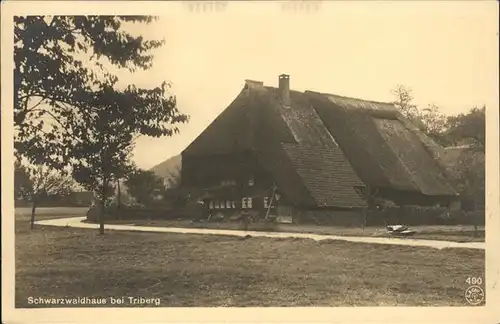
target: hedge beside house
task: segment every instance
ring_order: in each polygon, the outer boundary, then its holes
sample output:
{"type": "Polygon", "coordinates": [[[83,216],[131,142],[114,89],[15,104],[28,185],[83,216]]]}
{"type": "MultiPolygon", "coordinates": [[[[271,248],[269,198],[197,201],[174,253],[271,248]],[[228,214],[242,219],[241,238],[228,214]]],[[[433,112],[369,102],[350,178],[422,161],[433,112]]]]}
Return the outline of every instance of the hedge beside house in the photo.
{"type": "Polygon", "coordinates": [[[376,211],[369,213],[368,222],[370,225],[397,224],[403,224],[416,226],[421,225],[476,225],[481,226],[485,224],[484,211],[464,211],[460,210],[450,213],[449,213],[447,208],[441,207],[439,208],[433,207],[407,206],[402,208],[395,207],[380,211],[376,211]]]}
{"type": "MultiPolygon", "coordinates": [[[[449,214],[447,208],[407,206],[405,207],[392,207],[379,211],[366,211],[366,226],[383,226],[393,224],[403,224],[411,226],[426,225],[474,225],[483,226],[485,223],[484,210],[464,212],[465,211],[459,211],[449,214]]],[[[294,216],[294,223],[314,223],[320,225],[361,226],[365,222],[362,210],[345,211],[325,210],[310,210],[308,211],[297,211],[294,216]]]]}
{"type": "MultiPolygon", "coordinates": [[[[120,208],[116,207],[110,207],[106,210],[105,219],[106,220],[169,220],[181,218],[186,219],[191,219],[195,213],[191,208],[169,208],[139,207],[121,206],[120,208]]],[[[97,222],[101,208],[94,206],[87,214],[87,220],[93,222],[97,222]]]]}

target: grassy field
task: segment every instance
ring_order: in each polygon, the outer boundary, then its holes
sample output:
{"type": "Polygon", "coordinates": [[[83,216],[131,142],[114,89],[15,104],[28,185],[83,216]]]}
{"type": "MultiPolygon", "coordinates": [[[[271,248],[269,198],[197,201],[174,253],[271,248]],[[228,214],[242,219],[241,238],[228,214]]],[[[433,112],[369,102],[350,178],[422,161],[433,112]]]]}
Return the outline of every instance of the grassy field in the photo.
{"type": "MultiPolygon", "coordinates": [[[[41,207],[36,209],[36,216],[38,219],[49,218],[72,217],[73,216],[85,216],[89,208],[87,207],[41,207]]],[[[16,221],[29,220],[31,213],[31,207],[19,207],[15,209],[16,221]]]]}
{"type": "MultiPolygon", "coordinates": [[[[16,307],[35,307],[27,302],[29,297],[50,297],[59,298],[82,297],[131,297],[161,298],[160,306],[324,306],[459,305],[466,306],[464,292],[467,286],[466,277],[484,277],[484,251],[461,249],[437,249],[330,241],[317,242],[302,239],[240,238],[232,237],[110,231],[100,237],[95,230],[39,226],[31,232],[23,215],[16,218],[16,307]]],[[[47,213],[39,218],[51,217],[47,213]]]]}

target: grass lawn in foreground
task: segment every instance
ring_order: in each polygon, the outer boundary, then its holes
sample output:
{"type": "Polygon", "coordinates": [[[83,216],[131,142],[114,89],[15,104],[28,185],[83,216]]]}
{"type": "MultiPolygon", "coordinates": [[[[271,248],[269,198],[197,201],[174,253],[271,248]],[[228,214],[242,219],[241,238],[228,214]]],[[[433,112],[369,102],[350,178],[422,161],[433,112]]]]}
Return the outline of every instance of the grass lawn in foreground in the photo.
{"type": "Polygon", "coordinates": [[[28,304],[28,297],[131,297],[161,298],[161,306],[206,306],[372,306],[411,305],[434,306],[456,305],[467,306],[464,296],[467,277],[482,277],[484,286],[484,251],[463,249],[437,249],[331,241],[317,241],[300,239],[244,238],[222,236],[110,231],[100,237],[96,230],[39,226],[30,232],[25,221],[17,221],[16,226],[16,307],[34,307],[28,304]]]}

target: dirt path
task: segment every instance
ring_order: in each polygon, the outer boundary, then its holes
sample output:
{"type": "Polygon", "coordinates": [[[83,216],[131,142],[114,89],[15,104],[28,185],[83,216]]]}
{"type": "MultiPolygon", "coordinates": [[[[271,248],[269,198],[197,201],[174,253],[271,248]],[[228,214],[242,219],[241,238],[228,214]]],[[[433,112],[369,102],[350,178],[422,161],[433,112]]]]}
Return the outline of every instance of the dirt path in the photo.
{"type": "MultiPolygon", "coordinates": [[[[438,249],[449,248],[458,248],[485,249],[485,242],[463,242],[465,243],[431,240],[420,240],[408,238],[361,237],[330,235],[325,235],[305,233],[268,232],[258,231],[227,230],[215,229],[178,228],[170,227],[162,227],[142,226],[110,224],[106,224],[106,229],[113,230],[138,231],[189,234],[222,235],[237,236],[243,237],[249,235],[253,237],[292,238],[297,238],[312,239],[317,241],[324,240],[340,240],[352,242],[379,244],[397,245],[430,247],[438,249]]],[[[63,218],[37,221],[36,223],[40,225],[53,226],[82,228],[97,229],[99,224],[84,223],[85,217],[72,217],[70,218],[63,218]]]]}

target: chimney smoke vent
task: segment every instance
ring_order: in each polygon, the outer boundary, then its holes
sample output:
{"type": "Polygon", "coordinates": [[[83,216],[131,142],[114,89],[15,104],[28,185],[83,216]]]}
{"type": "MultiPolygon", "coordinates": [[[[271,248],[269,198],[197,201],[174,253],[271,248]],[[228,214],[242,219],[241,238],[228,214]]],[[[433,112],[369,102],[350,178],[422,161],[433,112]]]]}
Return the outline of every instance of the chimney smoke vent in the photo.
{"type": "Polygon", "coordinates": [[[288,107],[290,107],[290,76],[286,74],[281,74],[279,77],[279,85],[280,95],[283,106],[288,107]]]}

